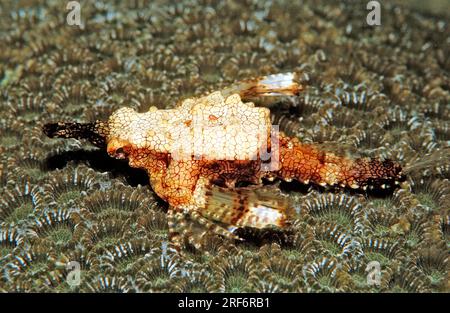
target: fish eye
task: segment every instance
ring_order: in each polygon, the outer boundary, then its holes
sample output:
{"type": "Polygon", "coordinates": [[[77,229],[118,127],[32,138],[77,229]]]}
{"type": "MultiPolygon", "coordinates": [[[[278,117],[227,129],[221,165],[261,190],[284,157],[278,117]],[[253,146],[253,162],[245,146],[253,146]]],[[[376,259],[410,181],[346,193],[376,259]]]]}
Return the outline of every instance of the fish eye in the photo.
{"type": "Polygon", "coordinates": [[[114,157],[118,159],[125,159],[127,158],[127,154],[123,148],[124,147],[119,147],[121,148],[116,149],[114,153],[114,157]]]}

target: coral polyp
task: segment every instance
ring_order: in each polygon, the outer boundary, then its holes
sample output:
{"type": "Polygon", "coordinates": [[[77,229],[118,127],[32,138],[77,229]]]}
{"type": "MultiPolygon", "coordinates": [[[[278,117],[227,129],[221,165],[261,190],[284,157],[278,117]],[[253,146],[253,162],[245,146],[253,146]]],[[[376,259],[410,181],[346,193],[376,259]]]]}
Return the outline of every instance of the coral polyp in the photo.
{"type": "MultiPolygon", "coordinates": [[[[263,275],[268,275],[264,279],[275,288],[277,292],[299,292],[303,291],[302,268],[295,260],[286,260],[281,256],[277,256],[266,260],[268,261],[263,262],[263,275]]],[[[256,285],[255,288],[259,288],[256,285]]]]}
{"type": "Polygon", "coordinates": [[[421,205],[425,207],[429,210],[437,212],[445,212],[450,206],[450,181],[447,179],[418,179],[412,181],[411,188],[412,186],[412,191],[417,197],[421,205]]]}
{"type": "Polygon", "coordinates": [[[214,261],[214,271],[217,275],[215,279],[218,281],[220,290],[222,292],[242,292],[251,291],[252,286],[258,279],[258,270],[252,262],[250,257],[244,253],[239,253],[235,255],[231,254],[219,257],[214,261]]]}
{"type": "Polygon", "coordinates": [[[350,275],[343,269],[341,264],[335,259],[325,257],[307,265],[303,269],[303,275],[309,291],[341,292],[348,290],[351,286],[351,282],[350,275]]]}
{"type": "Polygon", "coordinates": [[[417,267],[410,267],[406,268],[401,268],[397,270],[390,268],[385,272],[385,276],[382,283],[382,289],[387,290],[398,293],[401,292],[412,292],[416,293],[421,292],[430,292],[425,276],[421,274],[417,267]]]}
{"type": "Polygon", "coordinates": [[[393,262],[398,260],[402,261],[406,254],[406,251],[404,247],[404,242],[395,241],[387,239],[368,238],[361,241],[361,246],[366,262],[369,263],[373,261],[377,262],[383,267],[392,265],[393,262]]]}
{"type": "Polygon", "coordinates": [[[46,100],[39,96],[35,97],[25,97],[25,96],[19,99],[18,103],[8,103],[12,115],[17,117],[17,119],[26,123],[35,122],[40,116],[47,115],[49,114],[41,114],[46,111],[46,100]]]}
{"type": "Polygon", "coordinates": [[[6,225],[16,225],[21,224],[25,221],[33,218],[43,210],[42,194],[37,186],[32,184],[30,181],[24,180],[26,181],[19,182],[13,187],[7,187],[2,190],[2,197],[0,200],[0,224],[3,228],[6,225]]]}
{"type": "Polygon", "coordinates": [[[150,211],[155,206],[153,194],[147,195],[142,187],[134,188],[118,184],[114,190],[104,191],[98,190],[91,193],[82,200],[83,208],[94,214],[96,218],[100,219],[103,217],[140,216],[150,211]]]}
{"type": "Polygon", "coordinates": [[[99,250],[104,248],[108,248],[114,245],[123,240],[125,240],[132,235],[131,227],[131,223],[130,219],[118,218],[110,217],[110,218],[96,222],[92,223],[89,225],[81,225],[82,228],[84,228],[81,233],[80,241],[83,245],[89,249],[99,250]]]}
{"type": "Polygon", "coordinates": [[[64,81],[64,85],[59,88],[58,89],[53,97],[56,104],[65,112],[69,114],[77,114],[82,112],[84,106],[88,100],[88,92],[91,84],[87,82],[83,83],[76,83],[64,81]]]}
{"type": "Polygon", "coordinates": [[[175,292],[177,287],[178,282],[182,276],[182,268],[180,264],[180,261],[167,255],[163,254],[159,256],[157,255],[141,268],[136,278],[137,285],[140,290],[146,292],[175,292]]]}
{"type": "Polygon", "coordinates": [[[35,182],[44,179],[45,176],[48,169],[46,162],[42,158],[43,151],[39,149],[34,150],[36,151],[25,151],[21,150],[17,151],[16,156],[8,158],[7,166],[9,167],[14,174],[23,179],[26,179],[35,182]]]}
{"type": "Polygon", "coordinates": [[[6,263],[3,270],[3,274],[8,284],[17,291],[21,291],[38,290],[43,291],[52,286],[57,286],[63,281],[64,271],[58,268],[59,259],[55,249],[45,243],[32,246],[28,251],[19,250],[12,256],[10,261],[6,263]]]}
{"type": "Polygon", "coordinates": [[[6,262],[7,258],[13,254],[16,247],[23,242],[23,237],[19,233],[21,232],[17,228],[11,227],[6,227],[2,226],[2,229],[0,229],[0,261],[1,267],[6,262]]]}
{"type": "Polygon", "coordinates": [[[138,272],[151,258],[146,255],[154,246],[153,243],[146,240],[136,239],[129,241],[122,240],[120,244],[115,244],[109,248],[104,248],[100,260],[100,268],[105,271],[125,274],[138,272]]]}
{"type": "Polygon", "coordinates": [[[13,149],[19,146],[21,141],[23,137],[23,130],[24,124],[11,118],[9,119],[0,121],[0,144],[1,142],[0,149],[3,151],[9,149],[13,149]]]}
{"type": "Polygon", "coordinates": [[[425,247],[420,249],[416,258],[415,264],[428,279],[429,285],[430,287],[435,288],[440,291],[448,291],[448,273],[450,265],[450,258],[447,252],[447,249],[445,245],[435,245],[437,246],[425,247]]]}
{"type": "Polygon", "coordinates": [[[111,293],[119,293],[130,292],[134,290],[131,282],[124,277],[112,275],[104,274],[92,274],[87,277],[88,281],[81,289],[80,292],[111,293]]]}
{"type": "Polygon", "coordinates": [[[340,228],[341,227],[332,223],[326,223],[322,222],[317,224],[314,229],[315,239],[319,241],[321,245],[322,254],[337,258],[339,260],[345,260],[349,258],[360,258],[363,253],[359,241],[354,238],[351,234],[340,228]]]}
{"type": "Polygon", "coordinates": [[[347,230],[352,230],[356,233],[361,233],[366,226],[366,222],[361,201],[356,197],[352,197],[346,194],[335,194],[331,193],[329,194],[324,194],[317,197],[308,197],[304,203],[303,208],[309,212],[313,216],[324,221],[332,221],[347,230]]]}
{"type": "Polygon", "coordinates": [[[168,238],[167,232],[168,228],[166,214],[160,211],[153,210],[148,213],[138,218],[137,224],[137,228],[140,233],[145,236],[158,238],[163,240],[168,238]]]}
{"type": "Polygon", "coordinates": [[[218,292],[219,290],[217,283],[214,276],[211,273],[200,266],[196,266],[186,271],[184,276],[177,282],[177,292],[196,293],[214,292],[218,292]]]}
{"type": "Polygon", "coordinates": [[[44,213],[40,216],[36,217],[33,222],[30,223],[28,227],[27,232],[31,238],[39,238],[50,242],[54,245],[59,247],[62,249],[73,248],[80,238],[79,231],[82,221],[78,213],[72,212],[69,210],[65,210],[57,209],[59,210],[44,213]]]}

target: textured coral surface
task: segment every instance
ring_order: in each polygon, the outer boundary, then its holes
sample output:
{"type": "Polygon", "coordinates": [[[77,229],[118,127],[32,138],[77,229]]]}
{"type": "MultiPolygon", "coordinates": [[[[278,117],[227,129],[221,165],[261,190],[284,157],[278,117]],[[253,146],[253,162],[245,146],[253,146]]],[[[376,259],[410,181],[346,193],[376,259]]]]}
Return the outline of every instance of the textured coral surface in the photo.
{"type": "Polygon", "coordinates": [[[0,291],[84,292],[89,291],[146,292],[259,291],[450,292],[449,250],[450,244],[450,105],[450,28],[445,9],[425,11],[420,7],[382,3],[382,26],[367,26],[366,1],[210,1],[143,1],[80,1],[83,27],[67,26],[65,1],[2,1],[0,5],[0,245],[0,291]],[[281,182],[278,188],[294,205],[297,215],[287,231],[238,229],[236,233],[247,240],[237,243],[212,234],[206,238],[203,251],[187,250],[183,258],[168,247],[167,205],[151,190],[145,171],[129,168],[126,161],[111,159],[106,152],[83,141],[47,138],[41,131],[43,124],[56,121],[87,122],[106,118],[117,108],[128,106],[145,113],[151,106],[170,109],[181,99],[223,88],[238,80],[285,71],[298,72],[305,87],[299,96],[282,98],[271,107],[273,124],[302,142],[319,144],[321,148],[334,153],[394,159],[401,163],[409,175],[398,189],[379,192],[329,189],[296,182],[281,182]],[[377,261],[381,269],[379,285],[367,283],[367,267],[377,261]],[[81,284],[71,287],[72,275],[66,264],[71,261],[80,262],[81,284]]]}

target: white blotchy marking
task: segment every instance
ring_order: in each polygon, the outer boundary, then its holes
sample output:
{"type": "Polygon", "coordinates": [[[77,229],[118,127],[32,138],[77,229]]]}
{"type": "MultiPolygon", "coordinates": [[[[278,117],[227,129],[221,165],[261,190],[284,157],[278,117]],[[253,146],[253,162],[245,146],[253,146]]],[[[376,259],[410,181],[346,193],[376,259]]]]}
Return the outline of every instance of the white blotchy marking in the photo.
{"type": "Polygon", "coordinates": [[[258,217],[260,221],[264,221],[267,224],[272,224],[277,225],[281,219],[282,218],[282,214],[277,210],[266,206],[258,206],[256,207],[252,207],[250,210],[251,214],[258,217]]]}
{"type": "Polygon", "coordinates": [[[293,73],[287,73],[283,74],[279,74],[269,75],[264,79],[260,81],[261,84],[270,86],[272,88],[287,88],[293,83],[294,75],[293,73]]]}

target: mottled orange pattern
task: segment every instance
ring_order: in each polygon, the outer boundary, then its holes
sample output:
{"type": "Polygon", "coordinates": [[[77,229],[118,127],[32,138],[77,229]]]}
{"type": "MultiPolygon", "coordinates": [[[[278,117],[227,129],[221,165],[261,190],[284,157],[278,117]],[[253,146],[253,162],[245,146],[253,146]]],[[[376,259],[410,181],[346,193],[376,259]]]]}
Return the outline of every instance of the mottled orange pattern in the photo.
{"type": "MultiPolygon", "coordinates": [[[[322,151],[315,146],[303,144],[296,138],[289,138],[282,133],[272,132],[269,108],[256,107],[250,102],[241,101],[255,96],[296,95],[302,88],[295,81],[295,74],[288,73],[268,76],[240,83],[236,87],[212,93],[207,96],[183,100],[175,109],[159,110],[155,107],[144,113],[138,113],[130,108],[122,108],[114,112],[106,122],[99,121],[91,124],[64,123],[48,124],[43,129],[48,136],[86,138],[101,147],[103,137],[109,155],[118,158],[127,158],[131,167],[141,168],[147,171],[152,188],[161,198],[169,203],[169,225],[172,241],[179,247],[185,238],[193,238],[194,229],[182,221],[186,213],[196,222],[226,237],[236,239],[235,235],[223,226],[251,227],[262,228],[273,225],[283,228],[289,218],[290,209],[288,202],[272,201],[269,196],[264,201],[250,200],[252,193],[241,193],[236,189],[236,197],[223,197],[222,202],[212,198],[211,187],[217,184],[229,189],[235,187],[235,183],[245,181],[260,187],[263,178],[270,179],[297,180],[303,183],[354,188],[384,188],[395,185],[402,178],[401,167],[393,162],[373,159],[350,159],[322,151]],[[271,161],[278,161],[275,167],[267,170],[261,157],[264,151],[270,151],[271,161]]],[[[190,240],[194,245],[199,246],[199,240],[190,240]]]]}

